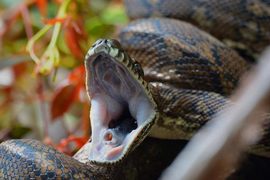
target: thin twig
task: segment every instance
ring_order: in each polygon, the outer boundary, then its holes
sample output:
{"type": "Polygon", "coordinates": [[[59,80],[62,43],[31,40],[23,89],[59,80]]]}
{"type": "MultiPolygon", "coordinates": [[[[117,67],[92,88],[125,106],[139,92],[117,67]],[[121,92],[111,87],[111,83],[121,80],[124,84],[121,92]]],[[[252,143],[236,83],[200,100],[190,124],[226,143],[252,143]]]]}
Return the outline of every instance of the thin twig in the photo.
{"type": "Polygon", "coordinates": [[[43,129],[44,137],[47,138],[49,137],[48,128],[48,119],[46,113],[46,109],[45,105],[44,98],[43,86],[42,77],[38,76],[37,80],[38,82],[38,95],[40,103],[40,109],[42,120],[43,125],[43,129]]]}

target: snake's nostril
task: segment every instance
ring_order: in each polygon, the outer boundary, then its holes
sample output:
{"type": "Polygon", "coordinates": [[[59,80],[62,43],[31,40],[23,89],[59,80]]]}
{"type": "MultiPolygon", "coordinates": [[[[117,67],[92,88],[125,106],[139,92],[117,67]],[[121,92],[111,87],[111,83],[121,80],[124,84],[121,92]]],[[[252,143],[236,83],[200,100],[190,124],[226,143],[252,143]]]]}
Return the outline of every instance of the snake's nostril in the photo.
{"type": "Polygon", "coordinates": [[[108,40],[107,42],[107,39],[102,39],[98,42],[97,46],[103,47],[104,49],[109,50],[109,48],[107,44],[108,40]]]}
{"type": "Polygon", "coordinates": [[[98,45],[102,43],[103,39],[98,39],[97,44],[98,45]]]}

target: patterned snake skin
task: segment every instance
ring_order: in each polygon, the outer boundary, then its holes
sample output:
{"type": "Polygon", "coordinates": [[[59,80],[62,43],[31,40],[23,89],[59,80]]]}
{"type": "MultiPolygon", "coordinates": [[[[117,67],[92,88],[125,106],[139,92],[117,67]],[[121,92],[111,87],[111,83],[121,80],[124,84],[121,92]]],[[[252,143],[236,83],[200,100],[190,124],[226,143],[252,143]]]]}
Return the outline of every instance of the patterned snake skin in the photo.
{"type": "Polygon", "coordinates": [[[172,19],[156,18],[150,19],[143,19],[132,23],[121,31],[120,38],[124,49],[141,64],[145,72],[145,78],[151,82],[160,82],[174,85],[172,86],[188,89],[193,89],[213,91],[227,96],[233,91],[237,84],[241,75],[247,70],[248,64],[234,51],[226,46],[215,38],[193,26],[187,23],[172,19]]]}
{"type": "Polygon", "coordinates": [[[270,14],[270,0],[223,0],[219,1],[215,0],[182,0],[178,1],[172,0],[125,0],[126,8],[130,18],[132,19],[136,19],[144,17],[166,17],[178,19],[189,22],[193,24],[223,41],[228,45],[244,52],[244,56],[252,56],[260,54],[269,43],[270,39],[270,26],[269,22],[270,14]],[[133,8],[138,7],[140,8],[133,8]]]}
{"type": "Polygon", "coordinates": [[[0,153],[0,179],[89,179],[93,180],[98,179],[103,179],[101,176],[93,172],[90,168],[69,156],[60,152],[49,146],[38,141],[34,140],[11,140],[5,142],[1,144],[0,153]]]}
{"type": "MultiPolygon", "coordinates": [[[[157,123],[150,132],[150,136],[159,138],[178,139],[190,139],[198,129],[211,119],[215,114],[231,104],[227,98],[233,91],[236,87],[242,75],[252,66],[244,60],[238,53],[221,42],[209,34],[188,23],[174,19],[158,18],[154,18],[147,19],[140,19],[130,23],[127,27],[123,28],[120,34],[120,39],[123,49],[141,64],[144,69],[144,78],[156,86],[161,97],[162,107],[163,111],[157,123]]],[[[253,146],[251,152],[260,155],[269,156],[270,146],[269,133],[270,114],[266,113],[263,132],[263,137],[259,143],[253,146]]],[[[141,1],[131,1],[138,4],[141,1]]]]}
{"type": "MultiPolygon", "coordinates": [[[[156,99],[160,114],[158,121],[149,134],[156,138],[185,139],[190,139],[194,133],[217,113],[231,103],[227,98],[235,89],[242,75],[249,69],[250,64],[243,59],[254,60],[270,42],[270,1],[234,0],[184,0],[180,1],[170,0],[124,0],[127,12],[131,19],[138,19],[132,22],[126,27],[122,29],[119,37],[123,48],[129,54],[140,63],[144,71],[144,79],[153,85],[160,95],[156,99]],[[231,47],[237,49],[236,53],[231,47]],[[145,17],[149,19],[139,19],[145,17]],[[184,20],[180,21],[172,18],[184,20]]],[[[57,151],[51,147],[34,140],[12,140],[0,144],[0,179],[48,179],[102,179],[102,177],[85,165],[66,155],[57,151]]],[[[269,134],[270,118],[268,114],[263,131],[263,138],[258,144],[254,146],[252,152],[262,155],[269,156],[270,148],[269,134]]]]}

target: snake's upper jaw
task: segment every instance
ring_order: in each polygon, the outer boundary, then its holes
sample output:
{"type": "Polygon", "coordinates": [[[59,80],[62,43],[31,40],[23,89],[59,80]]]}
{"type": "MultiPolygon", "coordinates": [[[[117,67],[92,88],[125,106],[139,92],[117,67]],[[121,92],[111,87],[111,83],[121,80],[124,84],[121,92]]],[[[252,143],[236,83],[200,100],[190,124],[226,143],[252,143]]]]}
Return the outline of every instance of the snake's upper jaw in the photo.
{"type": "Polygon", "coordinates": [[[86,59],[87,80],[86,81],[88,95],[90,96],[91,102],[91,107],[90,116],[92,128],[92,146],[90,152],[90,160],[96,163],[109,165],[120,162],[127,153],[137,147],[147,134],[152,126],[155,124],[157,118],[156,105],[153,100],[151,95],[147,88],[147,83],[142,79],[143,73],[142,69],[137,69],[141,66],[126,54],[121,47],[119,42],[114,40],[98,40],[91,48],[88,52],[86,59]]]}

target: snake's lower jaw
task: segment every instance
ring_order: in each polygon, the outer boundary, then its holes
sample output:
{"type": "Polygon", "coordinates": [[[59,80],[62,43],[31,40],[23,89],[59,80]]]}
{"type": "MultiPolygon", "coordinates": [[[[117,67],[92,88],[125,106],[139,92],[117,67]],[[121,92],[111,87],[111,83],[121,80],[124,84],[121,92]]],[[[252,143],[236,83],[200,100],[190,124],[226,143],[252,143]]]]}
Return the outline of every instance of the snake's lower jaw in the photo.
{"type": "Polygon", "coordinates": [[[99,164],[108,165],[118,163],[126,155],[138,145],[149,131],[149,128],[153,125],[152,121],[156,114],[154,107],[143,87],[127,67],[122,64],[118,57],[123,57],[118,53],[111,53],[107,50],[113,50],[108,41],[101,42],[90,49],[87,58],[86,56],[87,79],[86,83],[89,96],[91,100],[91,107],[90,116],[92,128],[92,144],[89,157],[91,161],[99,164]]]}

